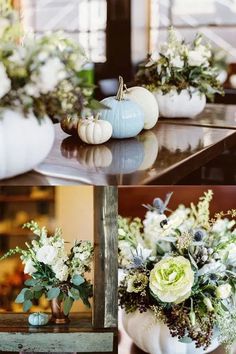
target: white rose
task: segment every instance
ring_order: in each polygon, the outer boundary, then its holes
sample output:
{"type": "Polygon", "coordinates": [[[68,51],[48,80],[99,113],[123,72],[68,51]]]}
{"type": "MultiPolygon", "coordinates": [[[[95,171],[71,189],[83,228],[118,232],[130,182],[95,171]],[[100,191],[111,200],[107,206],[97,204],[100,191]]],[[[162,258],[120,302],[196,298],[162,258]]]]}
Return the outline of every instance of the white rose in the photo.
{"type": "Polygon", "coordinates": [[[206,46],[202,45],[198,45],[196,48],[196,49],[200,54],[201,52],[201,55],[209,59],[211,56],[211,52],[206,46]]]}
{"type": "Polygon", "coordinates": [[[10,91],[11,87],[11,82],[7,75],[5,66],[1,63],[0,64],[0,100],[3,97],[10,91]]]}
{"type": "Polygon", "coordinates": [[[176,56],[172,58],[171,57],[170,64],[174,67],[179,68],[183,68],[184,64],[184,61],[179,57],[181,56],[176,56]]]}
{"type": "Polygon", "coordinates": [[[65,67],[63,63],[58,59],[60,58],[51,58],[40,68],[39,73],[39,77],[37,80],[38,87],[40,92],[44,94],[46,94],[49,92],[53,91],[61,80],[62,80],[67,76],[65,71],[65,67]]]}
{"type": "Polygon", "coordinates": [[[56,278],[61,281],[66,281],[68,279],[69,273],[69,269],[67,265],[61,260],[59,260],[56,264],[52,266],[52,269],[55,274],[56,278]]]}
{"type": "Polygon", "coordinates": [[[32,260],[30,259],[29,259],[25,261],[25,265],[24,272],[25,274],[29,274],[30,275],[36,272],[36,267],[35,269],[34,264],[32,260]]]}
{"type": "Polygon", "coordinates": [[[43,246],[37,250],[36,257],[36,258],[38,261],[43,263],[47,265],[51,265],[53,264],[55,259],[57,255],[57,251],[53,246],[49,245],[45,245],[43,246]]]}
{"type": "Polygon", "coordinates": [[[207,64],[208,63],[205,57],[199,52],[195,50],[191,50],[193,51],[189,51],[188,56],[188,64],[191,66],[199,66],[203,64],[207,64]]]}
{"type": "Polygon", "coordinates": [[[217,287],[216,292],[216,294],[217,298],[221,299],[225,299],[229,297],[231,293],[231,285],[227,283],[225,284],[223,284],[217,287]]]}

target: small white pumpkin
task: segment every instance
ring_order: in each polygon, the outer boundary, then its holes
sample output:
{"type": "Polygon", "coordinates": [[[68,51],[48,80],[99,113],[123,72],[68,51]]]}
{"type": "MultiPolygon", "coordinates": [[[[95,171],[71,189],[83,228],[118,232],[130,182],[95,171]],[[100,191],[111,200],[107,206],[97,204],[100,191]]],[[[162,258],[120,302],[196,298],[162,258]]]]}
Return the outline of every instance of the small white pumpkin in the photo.
{"type": "Polygon", "coordinates": [[[103,120],[99,120],[99,114],[97,114],[95,118],[91,117],[86,119],[82,119],[79,124],[78,127],[78,134],[81,140],[86,143],[89,144],[100,144],[104,143],[110,139],[112,135],[112,126],[110,122],[103,120]]]}
{"type": "Polygon", "coordinates": [[[49,321],[49,315],[44,313],[36,312],[38,313],[33,313],[29,315],[28,321],[30,325],[37,326],[41,326],[46,325],[49,321]]]}
{"type": "Polygon", "coordinates": [[[145,88],[137,86],[136,86],[126,89],[125,94],[125,98],[127,98],[133,101],[139,105],[142,109],[144,112],[144,129],[148,130],[149,129],[153,128],[156,124],[158,120],[159,116],[159,111],[158,104],[154,96],[150,91],[145,88]]]}

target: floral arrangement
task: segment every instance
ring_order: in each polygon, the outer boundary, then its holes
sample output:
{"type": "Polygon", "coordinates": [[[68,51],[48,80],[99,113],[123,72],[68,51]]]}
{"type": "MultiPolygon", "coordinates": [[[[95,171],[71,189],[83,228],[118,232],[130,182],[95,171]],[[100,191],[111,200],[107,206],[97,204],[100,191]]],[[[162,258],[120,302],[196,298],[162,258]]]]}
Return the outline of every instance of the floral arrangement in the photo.
{"type": "Polygon", "coordinates": [[[144,312],[151,309],[157,321],[161,321],[167,325],[172,336],[176,336],[183,342],[194,341],[196,346],[206,348],[211,344],[213,334],[217,333],[220,342],[226,345],[228,349],[235,339],[236,311],[235,303],[236,287],[236,230],[235,225],[236,209],[218,213],[211,220],[209,208],[213,193],[209,190],[200,199],[197,205],[192,204],[188,207],[181,205],[173,212],[167,206],[172,193],[168,193],[165,202],[158,198],[154,199],[153,205],[147,205],[148,210],[143,221],[138,218],[131,220],[119,217],[119,263],[124,273],[119,288],[119,304],[128,314],[135,311],[144,312]]]}
{"type": "Polygon", "coordinates": [[[81,299],[86,306],[90,307],[89,299],[92,295],[92,286],[89,280],[85,279],[85,272],[90,272],[90,265],[93,255],[93,248],[90,242],[86,241],[76,241],[68,255],[65,248],[65,242],[62,236],[61,228],[56,229],[55,234],[48,237],[46,227],[41,228],[34,220],[22,226],[31,230],[36,237],[30,244],[26,243],[27,249],[22,249],[18,247],[10,250],[0,260],[19,253],[24,266],[24,273],[30,275],[30,278],[25,281],[25,285],[14,302],[23,304],[23,310],[28,311],[33,304],[33,300],[37,300],[44,295],[49,300],[56,298],[64,302],[64,314],[67,315],[69,313],[74,301],[81,299]]]}
{"type": "Polygon", "coordinates": [[[0,92],[0,108],[4,109],[8,108],[21,110],[26,116],[28,112],[33,112],[38,119],[42,118],[46,115],[55,119],[61,120],[66,117],[77,118],[81,116],[91,115],[91,110],[105,107],[92,98],[93,88],[80,73],[87,60],[84,50],[81,46],[60,32],[52,34],[47,34],[37,38],[30,38],[25,35],[20,43],[20,20],[16,13],[8,7],[4,7],[1,11],[0,16],[0,79],[1,83],[0,92]]]}
{"type": "Polygon", "coordinates": [[[142,64],[136,75],[136,81],[142,85],[153,91],[158,89],[164,94],[174,90],[180,93],[182,89],[187,89],[191,97],[191,89],[199,90],[200,93],[205,94],[208,98],[212,99],[215,93],[223,93],[221,85],[217,79],[218,73],[218,67],[213,66],[211,48],[209,44],[205,45],[201,34],[197,34],[193,42],[191,43],[187,43],[176,35],[177,34],[173,28],[169,28],[167,44],[166,42],[160,46],[160,51],[157,55],[149,56],[146,62],[142,64]]]}

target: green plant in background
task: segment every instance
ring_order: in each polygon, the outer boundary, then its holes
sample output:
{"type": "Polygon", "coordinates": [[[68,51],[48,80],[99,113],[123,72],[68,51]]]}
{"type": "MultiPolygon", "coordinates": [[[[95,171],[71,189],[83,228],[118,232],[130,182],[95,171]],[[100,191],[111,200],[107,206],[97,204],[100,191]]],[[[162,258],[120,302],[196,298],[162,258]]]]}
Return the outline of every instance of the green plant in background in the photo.
{"type": "Polygon", "coordinates": [[[23,310],[28,311],[33,304],[33,300],[37,300],[44,295],[49,301],[55,298],[64,302],[64,314],[67,315],[69,313],[74,301],[81,300],[86,306],[90,307],[89,298],[92,297],[92,286],[89,280],[86,279],[85,273],[90,271],[91,263],[93,255],[93,247],[89,241],[76,241],[68,255],[65,248],[65,242],[62,237],[62,233],[60,229],[56,229],[54,235],[48,237],[46,227],[40,228],[34,220],[24,226],[32,231],[36,237],[30,244],[26,243],[27,249],[22,249],[18,247],[10,250],[0,260],[6,259],[6,258],[19,253],[20,257],[25,267],[24,272],[32,276],[25,281],[25,285],[14,302],[23,304],[23,310]]]}
{"type": "Polygon", "coordinates": [[[141,65],[136,75],[136,81],[140,84],[146,87],[152,91],[160,90],[164,95],[172,90],[176,90],[179,93],[186,88],[189,92],[191,97],[191,92],[190,88],[195,88],[212,100],[215,93],[223,94],[223,90],[221,85],[217,78],[219,73],[218,68],[212,60],[211,61],[212,55],[210,44],[203,44],[203,38],[201,34],[197,34],[193,42],[191,43],[187,43],[179,37],[173,28],[169,28],[167,43],[162,44],[159,53],[148,58],[147,62],[141,65]]]}
{"type": "Polygon", "coordinates": [[[6,0],[1,7],[0,18],[0,79],[1,83],[0,92],[0,109],[4,109],[8,108],[22,111],[26,117],[29,112],[33,112],[38,119],[42,119],[46,116],[59,120],[69,117],[76,119],[90,115],[92,112],[106,107],[92,98],[94,87],[89,81],[88,77],[80,74],[87,61],[87,58],[83,48],[77,43],[61,32],[44,35],[38,38],[33,38],[20,31],[21,25],[19,14],[8,6],[6,0]]]}
{"type": "Polygon", "coordinates": [[[141,313],[151,309],[159,322],[164,322],[168,327],[172,336],[176,336],[183,342],[195,341],[196,347],[206,348],[211,344],[212,336],[217,335],[219,342],[225,344],[229,353],[231,345],[236,339],[235,331],[236,321],[235,301],[236,297],[236,230],[235,225],[236,211],[235,209],[215,214],[214,218],[210,219],[210,204],[214,194],[209,189],[199,200],[198,204],[191,203],[189,207],[181,205],[174,211],[163,210],[159,206],[164,204],[160,198],[155,199],[152,207],[149,206],[144,220],[138,222],[138,229],[129,226],[134,221],[119,218],[119,242],[120,266],[124,272],[124,276],[120,283],[119,290],[119,304],[128,314],[137,310],[141,313]],[[141,238],[138,230],[142,229],[141,238]],[[128,253],[127,249],[132,249],[128,253]]]}

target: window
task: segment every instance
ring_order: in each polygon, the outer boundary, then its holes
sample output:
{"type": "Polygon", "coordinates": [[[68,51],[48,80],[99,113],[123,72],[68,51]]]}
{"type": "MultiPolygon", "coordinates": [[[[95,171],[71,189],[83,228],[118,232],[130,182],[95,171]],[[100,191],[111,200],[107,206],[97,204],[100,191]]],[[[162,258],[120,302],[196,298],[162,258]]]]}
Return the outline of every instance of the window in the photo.
{"type": "Polygon", "coordinates": [[[46,31],[53,31],[62,30],[81,44],[85,49],[90,60],[96,63],[101,63],[106,61],[106,34],[107,12],[107,0],[60,0],[21,0],[21,8],[24,24],[27,29],[31,28],[36,34],[40,34],[46,31]]]}
{"type": "Polygon", "coordinates": [[[191,40],[197,31],[202,32],[211,42],[213,46],[222,48],[227,52],[230,59],[235,61],[236,55],[236,39],[235,35],[236,23],[236,0],[154,0],[150,0],[150,10],[149,49],[152,53],[157,48],[158,42],[166,38],[166,29],[171,25],[178,29],[187,40],[191,40]]]}

